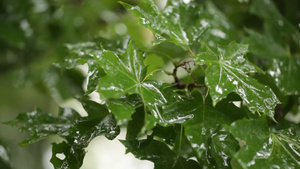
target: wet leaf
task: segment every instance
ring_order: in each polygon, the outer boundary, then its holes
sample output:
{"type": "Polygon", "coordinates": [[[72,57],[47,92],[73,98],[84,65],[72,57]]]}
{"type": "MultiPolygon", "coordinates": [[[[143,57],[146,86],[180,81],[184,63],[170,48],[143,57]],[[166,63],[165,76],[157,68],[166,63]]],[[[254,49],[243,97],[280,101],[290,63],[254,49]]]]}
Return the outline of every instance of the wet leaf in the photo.
{"type": "Polygon", "coordinates": [[[300,73],[300,59],[294,59],[291,57],[283,59],[273,59],[272,66],[268,71],[268,72],[273,78],[275,82],[278,87],[284,94],[289,95],[293,95],[291,94],[298,95],[300,92],[300,79],[298,78],[294,78],[297,77],[300,73]]]}
{"type": "Polygon", "coordinates": [[[81,117],[75,112],[69,109],[62,109],[57,117],[53,115],[42,111],[38,109],[32,112],[20,114],[13,120],[6,123],[8,124],[17,127],[22,131],[28,131],[32,134],[24,141],[20,143],[23,146],[27,146],[27,145],[37,141],[43,139],[48,136],[57,134],[63,138],[67,139],[68,143],[76,145],[80,147],[86,147],[93,138],[100,135],[104,135],[109,139],[113,139],[119,134],[120,130],[116,123],[114,116],[108,112],[108,109],[104,106],[92,101],[82,101],[83,105],[85,109],[88,113],[88,117],[81,117]]]}
{"type": "Polygon", "coordinates": [[[240,44],[234,43],[230,43],[229,45],[221,48],[219,46],[217,53],[214,52],[207,47],[207,52],[200,53],[197,57],[195,61],[199,64],[205,64],[207,65],[205,81],[206,85],[210,88],[210,95],[213,101],[214,105],[227,96],[229,93],[234,92],[240,96],[248,107],[251,112],[263,112],[273,119],[274,113],[274,108],[279,102],[276,96],[270,88],[261,84],[254,79],[250,77],[247,73],[261,71],[259,68],[252,64],[247,60],[244,57],[248,50],[248,46],[240,44]]]}
{"type": "Polygon", "coordinates": [[[88,42],[83,42],[75,44],[67,44],[66,47],[68,51],[68,55],[65,57],[63,61],[55,64],[57,66],[64,70],[65,69],[70,69],[80,65],[88,64],[88,70],[86,79],[87,85],[87,89],[86,94],[89,94],[97,89],[97,86],[101,77],[105,75],[105,74],[102,68],[98,64],[96,61],[95,57],[103,55],[102,54],[102,49],[107,49],[112,50],[117,53],[123,53],[127,47],[128,42],[130,37],[126,36],[125,37],[114,40],[110,40],[103,38],[98,38],[88,42]]]}
{"type": "Polygon", "coordinates": [[[68,54],[64,59],[63,61],[56,64],[56,66],[57,66],[63,69],[68,69],[73,68],[79,65],[82,65],[86,63],[93,63],[94,59],[93,58],[94,55],[101,54],[102,52],[100,44],[98,44],[95,42],[80,42],[82,43],[72,44],[66,44],[66,49],[67,47],[68,54]]]}
{"type": "Polygon", "coordinates": [[[87,117],[83,117],[77,120],[76,121],[73,127],[69,130],[69,134],[67,137],[68,142],[81,147],[87,147],[88,145],[92,140],[93,139],[98,136],[103,135],[110,140],[114,139],[120,133],[120,129],[118,125],[116,124],[116,120],[112,114],[108,112],[108,110],[105,105],[102,105],[93,101],[87,100],[81,100],[82,104],[85,110],[87,111],[88,115],[87,117]]]}
{"type": "Polygon", "coordinates": [[[168,1],[166,6],[164,10],[161,12],[152,0],[144,0],[137,6],[132,6],[125,3],[121,3],[127,10],[131,11],[134,15],[138,17],[141,25],[150,29],[153,33],[156,38],[155,45],[167,40],[174,43],[182,47],[186,50],[188,50],[190,45],[194,42],[198,40],[209,26],[208,22],[203,19],[201,6],[193,4],[193,1],[189,3],[185,3],[180,0],[172,0],[168,1]]]}
{"type": "Polygon", "coordinates": [[[197,155],[197,158],[204,164],[202,165],[209,168],[213,168],[217,167],[222,168],[226,168],[230,167],[230,163],[231,155],[235,150],[237,143],[225,130],[224,132],[223,126],[226,126],[230,124],[231,120],[226,116],[212,108],[208,106],[198,104],[198,105],[193,111],[194,119],[187,121],[183,124],[185,128],[185,134],[187,138],[190,142],[193,148],[197,155]]]}
{"type": "Polygon", "coordinates": [[[105,74],[103,70],[99,65],[95,64],[89,64],[89,66],[87,76],[86,78],[87,88],[86,94],[88,94],[96,90],[99,82],[99,79],[104,76],[105,76],[105,74]]]}
{"type": "Polygon", "coordinates": [[[277,28],[277,32],[282,35],[287,36],[292,38],[295,44],[296,43],[299,47],[300,43],[300,34],[296,27],[295,27],[287,20],[280,14],[279,10],[278,10],[273,2],[268,0],[262,1],[258,0],[254,0],[251,4],[250,8],[250,12],[262,18],[267,22],[272,25],[272,26],[277,28]]]}
{"type": "Polygon", "coordinates": [[[158,126],[154,127],[152,131],[154,132],[151,134],[160,138],[166,143],[172,146],[174,146],[175,142],[175,141],[177,134],[175,130],[175,126],[173,126],[163,127],[158,125],[158,126]]]}
{"type": "Polygon", "coordinates": [[[178,157],[167,145],[162,142],[155,140],[151,139],[147,139],[145,140],[138,140],[128,141],[122,140],[121,143],[127,148],[126,153],[130,152],[137,158],[143,160],[148,160],[153,162],[155,166],[154,168],[157,169],[185,169],[196,168],[194,169],[200,168],[199,164],[196,161],[192,160],[188,160],[181,157],[178,157]]]}
{"type": "Polygon", "coordinates": [[[258,119],[251,119],[249,120],[245,119],[237,121],[231,124],[230,131],[235,138],[239,141],[241,147],[239,151],[233,156],[236,160],[242,167],[246,169],[257,168],[282,168],[286,169],[291,168],[299,168],[300,166],[299,151],[300,153],[300,143],[299,145],[300,138],[295,134],[295,130],[289,129],[273,133],[269,129],[267,125],[266,117],[263,116],[258,119]]]}
{"type": "Polygon", "coordinates": [[[111,40],[103,38],[97,38],[92,41],[83,42],[74,44],[66,44],[66,47],[68,51],[68,55],[65,57],[63,61],[56,64],[57,66],[61,68],[66,69],[74,68],[75,66],[82,65],[86,63],[90,66],[91,65],[95,65],[95,61],[94,57],[102,54],[102,49],[111,50],[117,53],[123,53],[127,47],[128,42],[130,37],[126,36],[125,37],[117,39],[111,40]]]}
{"type": "Polygon", "coordinates": [[[143,64],[143,58],[141,53],[133,48],[132,44],[130,43],[125,54],[121,57],[110,51],[104,51],[102,56],[98,58],[98,61],[105,71],[107,75],[105,77],[101,78],[98,87],[98,91],[100,94],[100,98],[104,100],[114,98],[116,99],[127,94],[139,94],[143,102],[149,109],[156,119],[163,123],[165,123],[161,115],[161,106],[167,102],[167,95],[164,94],[164,90],[171,85],[165,85],[162,83],[154,81],[146,81],[146,68],[143,64]]]}
{"type": "Polygon", "coordinates": [[[272,60],[272,65],[269,69],[268,72],[273,78],[278,88],[286,95],[291,94],[295,94],[295,95],[299,94],[300,90],[299,85],[300,87],[300,82],[299,78],[295,78],[300,72],[300,59],[291,55],[288,50],[276,41],[270,37],[266,35],[260,34],[256,32],[251,30],[247,30],[250,36],[244,39],[244,42],[250,44],[250,52],[260,57],[260,58],[264,58],[272,60]]]}
{"type": "Polygon", "coordinates": [[[12,168],[11,166],[11,162],[9,150],[4,144],[3,146],[1,139],[0,142],[0,168],[6,169],[10,169],[12,168]]]}
{"type": "Polygon", "coordinates": [[[38,109],[32,112],[24,113],[19,114],[16,118],[6,123],[12,126],[17,127],[23,132],[27,131],[31,132],[31,135],[25,140],[20,143],[22,146],[26,146],[40,140],[45,138],[48,136],[56,134],[61,135],[61,136],[68,135],[68,130],[69,130],[73,127],[73,123],[75,119],[79,118],[79,115],[71,110],[67,109],[61,110],[60,115],[57,117],[51,114],[44,112],[38,109]]]}
{"type": "Polygon", "coordinates": [[[133,115],[132,113],[131,120],[128,122],[127,127],[126,140],[134,140],[138,139],[144,126],[145,120],[145,115],[144,108],[142,107],[138,107],[140,108],[137,108],[133,115]]]}
{"type": "Polygon", "coordinates": [[[53,165],[55,169],[61,169],[80,168],[81,164],[82,165],[85,153],[85,150],[82,148],[73,147],[73,146],[65,142],[62,142],[58,144],[56,143],[52,143],[52,156],[50,160],[53,165]]]}
{"type": "Polygon", "coordinates": [[[255,31],[247,29],[248,30],[246,30],[249,35],[249,37],[244,38],[244,42],[248,44],[249,44],[249,51],[254,54],[262,58],[268,58],[266,59],[275,58],[284,58],[289,56],[289,54],[287,50],[279,44],[278,44],[276,40],[275,41],[272,37],[262,34],[261,34],[255,31]]]}
{"type": "Polygon", "coordinates": [[[127,95],[117,99],[112,98],[107,100],[106,103],[108,106],[108,107],[112,112],[115,116],[119,123],[121,123],[121,124],[129,120],[131,120],[131,115],[134,113],[135,109],[143,105],[140,97],[139,95],[127,95]]]}
{"type": "Polygon", "coordinates": [[[184,127],[185,131],[185,135],[187,139],[190,143],[193,149],[196,156],[201,164],[206,167],[211,168],[219,167],[220,168],[230,168],[230,156],[235,150],[237,143],[223,128],[223,126],[227,126],[233,121],[224,114],[212,108],[208,105],[204,105],[202,99],[202,95],[197,90],[193,90],[192,94],[192,98],[188,99],[184,99],[180,101],[175,102],[164,109],[164,118],[174,123],[182,123],[184,127]]]}
{"type": "Polygon", "coordinates": [[[169,102],[164,106],[163,107],[163,118],[170,124],[180,124],[185,122],[194,118],[194,112],[201,104],[202,106],[202,96],[200,92],[196,90],[193,90],[190,97],[176,97],[178,98],[174,100],[170,102],[169,102]]]}
{"type": "Polygon", "coordinates": [[[83,74],[79,71],[75,69],[71,69],[67,70],[62,74],[56,69],[52,69],[54,70],[49,70],[43,73],[42,76],[44,82],[50,92],[51,95],[58,103],[76,96],[77,97],[82,96],[84,93],[82,86],[83,83],[85,78],[83,74]]]}
{"type": "Polygon", "coordinates": [[[233,24],[231,24],[225,13],[219,9],[210,1],[205,1],[204,10],[204,16],[205,20],[209,23],[210,26],[203,36],[203,40],[202,41],[206,43],[208,45],[213,48],[215,48],[219,45],[222,44],[224,45],[229,43],[233,40],[237,39],[237,35],[236,33],[237,31],[233,24]]]}

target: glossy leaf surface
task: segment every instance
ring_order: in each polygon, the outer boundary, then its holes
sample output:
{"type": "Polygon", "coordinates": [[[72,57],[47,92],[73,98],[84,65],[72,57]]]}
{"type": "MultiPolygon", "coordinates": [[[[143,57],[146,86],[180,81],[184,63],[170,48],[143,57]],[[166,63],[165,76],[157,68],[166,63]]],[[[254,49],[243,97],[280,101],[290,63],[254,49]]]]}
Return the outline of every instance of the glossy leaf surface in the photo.
{"type": "Polygon", "coordinates": [[[167,103],[167,97],[164,93],[165,88],[170,86],[154,81],[146,81],[146,68],[143,64],[143,57],[141,53],[133,48],[132,44],[130,43],[125,54],[121,57],[110,51],[104,51],[102,56],[98,58],[99,65],[100,63],[107,74],[105,77],[101,78],[98,86],[98,90],[100,94],[100,99],[106,100],[112,98],[116,99],[127,94],[139,94],[143,102],[150,110],[153,114],[160,122],[164,123],[164,120],[161,116],[161,112],[160,108],[163,104],[167,103]]]}
{"type": "Polygon", "coordinates": [[[21,143],[21,145],[25,146],[48,136],[56,134],[68,141],[60,144],[55,144],[54,143],[52,161],[56,168],[78,168],[81,166],[85,152],[84,149],[95,137],[102,135],[111,140],[115,138],[119,134],[120,130],[116,123],[116,120],[112,114],[108,112],[108,110],[105,105],[102,105],[93,101],[85,100],[81,100],[84,108],[88,112],[88,117],[81,117],[75,112],[69,109],[62,109],[57,117],[53,115],[38,110],[28,113],[19,114],[17,118],[11,121],[7,122],[7,124],[18,127],[22,131],[28,131],[32,133],[31,136],[21,143]],[[60,153],[64,154],[64,160],[59,159],[54,155],[60,153]]]}
{"type": "Polygon", "coordinates": [[[96,90],[100,78],[105,75],[105,74],[102,68],[98,64],[95,59],[95,57],[102,55],[102,49],[108,49],[112,50],[117,53],[123,53],[127,47],[127,46],[129,39],[126,35],[125,37],[113,41],[103,38],[98,38],[93,41],[77,43],[78,44],[67,44],[66,47],[68,49],[68,53],[69,53],[64,59],[62,62],[56,64],[56,66],[60,67],[62,69],[68,69],[73,68],[79,65],[89,64],[88,65],[88,70],[86,79],[87,85],[87,89],[86,93],[88,94],[96,90]]]}
{"type": "Polygon", "coordinates": [[[145,122],[145,115],[144,108],[142,107],[140,107],[135,110],[134,114],[132,114],[131,119],[128,123],[127,126],[126,140],[135,140],[140,137],[139,136],[139,135],[143,129],[145,122]]]}
{"type": "Polygon", "coordinates": [[[105,106],[104,106],[92,101],[83,101],[83,105],[89,115],[88,117],[79,117],[79,115],[69,109],[61,110],[61,111],[58,117],[38,110],[28,113],[21,114],[15,119],[6,123],[13,126],[17,126],[22,131],[28,131],[32,133],[30,137],[21,143],[21,145],[25,146],[48,136],[56,134],[62,137],[67,139],[71,143],[77,144],[80,146],[86,147],[91,140],[95,137],[101,135],[105,135],[108,139],[112,139],[116,137],[119,133],[119,128],[116,124],[115,118],[109,113],[105,106]]]}
{"type": "Polygon", "coordinates": [[[80,168],[81,164],[82,165],[85,153],[85,150],[82,148],[78,148],[71,145],[65,142],[58,143],[60,144],[54,143],[52,144],[53,148],[52,149],[52,156],[50,160],[53,165],[55,169],[61,169],[80,168]]]}
{"type": "Polygon", "coordinates": [[[300,78],[294,78],[297,77],[300,73],[300,59],[294,59],[290,57],[291,58],[281,59],[273,59],[273,61],[272,66],[268,72],[273,78],[276,84],[281,91],[286,94],[291,94],[298,95],[300,92],[300,78]]]}
{"type": "Polygon", "coordinates": [[[45,138],[46,137],[52,135],[57,134],[62,136],[67,135],[69,129],[70,130],[73,126],[73,122],[80,116],[76,113],[69,109],[61,110],[60,116],[56,117],[53,115],[42,111],[38,109],[32,112],[19,114],[15,119],[8,122],[6,123],[12,126],[18,127],[22,132],[28,131],[32,134],[25,140],[20,143],[23,146],[27,146],[27,145],[45,138]]]}
{"type": "Polygon", "coordinates": [[[266,118],[267,117],[263,116],[258,119],[254,119],[248,120],[245,119],[237,121],[231,124],[230,131],[233,135],[239,142],[241,147],[239,151],[233,156],[241,166],[246,169],[255,168],[299,168],[300,166],[299,152],[300,152],[299,136],[295,135],[295,130],[289,129],[273,133],[269,129],[266,122],[266,118]]]}
{"type": "MultiPolygon", "coordinates": [[[[217,167],[222,168],[229,168],[230,164],[231,154],[236,150],[237,143],[223,128],[223,126],[227,126],[231,123],[231,119],[221,112],[220,112],[209,106],[204,104],[202,100],[202,96],[196,89],[192,93],[192,99],[184,99],[180,101],[175,102],[169,106],[165,107],[164,116],[165,119],[170,121],[170,123],[182,123],[184,127],[185,131],[185,135],[201,164],[206,167],[211,168],[217,167]]],[[[165,136],[161,138],[169,138],[165,136]]],[[[155,129],[154,132],[155,135],[155,129]]]]}
{"type": "Polygon", "coordinates": [[[234,92],[240,96],[248,107],[251,112],[262,112],[273,118],[274,112],[275,107],[279,102],[272,90],[268,87],[263,85],[252,78],[246,74],[251,72],[262,71],[247,60],[244,57],[248,50],[248,46],[240,44],[234,43],[230,43],[229,45],[222,48],[219,47],[217,53],[214,52],[207,47],[207,52],[200,53],[197,57],[196,60],[198,64],[207,64],[205,82],[210,89],[210,95],[213,101],[214,105],[227,96],[229,93],[234,92]]]}
{"type": "Polygon", "coordinates": [[[0,168],[6,169],[10,169],[12,168],[11,165],[11,161],[9,152],[8,148],[4,145],[3,146],[1,139],[0,141],[0,168]]]}
{"type": "Polygon", "coordinates": [[[217,4],[215,4],[210,1],[205,1],[204,6],[204,16],[206,20],[210,26],[208,30],[204,33],[202,41],[206,43],[209,47],[215,48],[219,45],[222,44],[224,45],[229,43],[233,40],[237,39],[236,29],[233,24],[231,24],[229,20],[222,11],[218,9],[217,4]]]}
{"type": "MultiPolygon", "coordinates": [[[[61,109],[57,116],[40,110],[22,114],[7,123],[31,134],[21,145],[25,146],[52,135],[57,135],[64,140],[60,143],[53,143],[53,148],[51,161],[55,168],[72,169],[81,168],[88,145],[95,137],[103,136],[110,140],[114,139],[120,132],[120,126],[126,128],[126,138],[120,142],[137,158],[153,162],[155,169],[208,169],[212,168],[229,169],[299,168],[300,155],[299,144],[300,81],[298,77],[300,72],[300,46],[297,14],[300,2],[296,1],[275,1],[271,0],[231,1],[168,0],[164,1],[154,0],[127,1],[121,3],[129,12],[125,11],[116,1],[105,0],[97,1],[77,1],[69,7],[67,2],[46,1],[44,18],[51,18],[51,23],[38,22],[32,13],[44,13],[29,10],[32,3],[20,2],[20,6],[26,6],[25,13],[16,12],[18,8],[11,4],[9,0],[5,0],[0,3],[1,14],[11,14],[6,21],[0,22],[0,28],[5,34],[6,28],[20,27],[20,32],[16,34],[8,28],[8,35],[0,35],[1,53],[4,57],[0,57],[0,70],[8,70],[11,66],[21,67],[16,80],[31,89],[26,93],[20,92],[16,98],[9,94],[20,91],[10,86],[16,86],[0,76],[1,85],[6,84],[0,91],[4,96],[0,103],[1,119],[3,110],[9,114],[11,109],[4,104],[11,105],[17,109],[40,103],[53,110],[52,104],[48,104],[49,100],[43,101],[37,95],[38,103],[34,98],[35,92],[30,90],[38,86],[38,95],[49,94],[58,101],[75,96],[88,115],[83,118],[70,109],[61,109]],[[54,59],[60,61],[55,65],[62,69],[58,72],[36,69],[31,70],[34,77],[43,75],[42,82],[30,83],[23,79],[29,78],[27,65],[41,67],[40,62],[32,62],[24,56],[33,56],[45,53],[50,56],[60,56],[65,54],[53,53],[47,49],[56,48],[53,41],[48,48],[45,43],[47,39],[60,32],[59,36],[70,33],[73,37],[69,39],[56,39],[75,43],[77,37],[81,37],[80,30],[86,32],[84,39],[88,41],[65,45],[69,53],[63,59],[52,58],[44,65],[51,65],[54,59]],[[81,14],[65,18],[68,14],[65,9],[75,6],[82,8],[91,5],[95,7],[82,15],[79,9],[72,12],[81,14]],[[69,28],[73,27],[78,31],[70,32],[57,23],[65,21],[69,28]],[[93,22],[101,24],[95,27],[87,22],[95,15],[93,22]],[[51,29],[55,34],[43,35],[46,29],[51,29]],[[9,25],[9,19],[18,18],[13,26],[9,25]],[[38,43],[28,43],[36,40],[42,48],[32,48],[38,43]],[[40,29],[34,29],[35,22],[41,24],[40,29]],[[33,37],[25,37],[32,29],[33,37]],[[24,34],[21,39],[17,37],[23,30],[24,34]],[[126,35],[127,31],[132,36],[132,40],[126,35]],[[137,6],[127,5],[139,2],[137,6]],[[91,27],[97,33],[92,35],[91,27]],[[25,96],[31,98],[26,100],[21,98],[25,96]],[[95,94],[99,94],[99,98],[94,98],[95,94]],[[248,46],[250,54],[247,59],[248,46]],[[153,46],[149,45],[154,38],[153,46]],[[9,37],[14,35],[16,39],[9,37]]],[[[2,162],[6,154],[0,144],[0,168],[10,168],[2,162]]]]}
{"type": "Polygon", "coordinates": [[[116,125],[116,120],[112,114],[108,112],[108,110],[105,105],[102,105],[93,101],[85,100],[83,100],[82,102],[83,108],[87,111],[88,115],[87,117],[83,117],[77,120],[73,128],[69,131],[71,137],[67,139],[69,142],[73,142],[78,145],[85,147],[89,144],[92,139],[98,136],[103,135],[107,138],[111,140],[115,138],[120,132],[120,128],[116,125]]]}
{"type": "Polygon", "coordinates": [[[250,36],[244,39],[244,42],[250,44],[250,52],[262,58],[266,58],[267,59],[272,60],[272,65],[269,69],[268,72],[273,78],[276,84],[281,91],[286,94],[299,94],[300,90],[299,85],[300,87],[300,82],[299,78],[295,78],[300,72],[300,61],[298,57],[291,55],[289,51],[283,46],[270,37],[266,35],[260,34],[251,30],[247,30],[250,36]]]}
{"type": "Polygon", "coordinates": [[[141,106],[142,106],[142,101],[139,95],[127,95],[115,100],[114,98],[110,99],[107,100],[106,103],[108,106],[108,107],[112,112],[115,116],[117,120],[121,123],[126,121],[131,120],[131,115],[134,113],[135,109],[141,106]]]}
{"type": "Polygon", "coordinates": [[[132,6],[123,2],[122,4],[127,10],[131,11],[134,15],[138,17],[141,25],[150,29],[153,33],[157,41],[154,43],[158,44],[166,40],[174,43],[182,47],[186,50],[189,49],[189,45],[196,41],[205,31],[209,26],[208,22],[203,19],[202,14],[202,8],[198,5],[193,5],[193,2],[187,3],[187,4],[180,0],[172,0],[168,1],[166,6],[164,10],[161,12],[152,0],[144,0],[137,6],[132,6]],[[167,37],[163,36],[167,34],[167,37]]]}
{"type": "Polygon", "coordinates": [[[248,44],[249,44],[249,51],[254,54],[262,58],[269,58],[267,59],[274,58],[284,58],[289,56],[289,54],[287,50],[279,44],[273,38],[263,34],[261,34],[255,31],[251,30],[247,30],[247,32],[249,35],[249,37],[244,38],[244,42],[248,44]]]}
{"type": "Polygon", "coordinates": [[[266,1],[254,0],[251,4],[250,8],[250,12],[262,18],[273,26],[276,27],[278,33],[284,36],[287,36],[292,38],[295,44],[296,43],[299,47],[300,43],[300,37],[299,28],[297,31],[297,28],[293,26],[290,22],[283,17],[272,1],[266,1]]]}
{"type": "Polygon", "coordinates": [[[211,168],[219,167],[222,168],[229,168],[230,164],[231,154],[236,150],[237,143],[222,127],[230,124],[230,119],[219,112],[208,106],[198,105],[193,111],[194,118],[191,120],[184,123],[185,130],[185,134],[187,138],[190,142],[193,148],[197,155],[197,158],[204,164],[202,165],[211,168]]]}
{"type": "Polygon", "coordinates": [[[162,142],[156,140],[148,139],[146,140],[140,140],[126,141],[124,140],[120,142],[127,148],[126,152],[130,152],[137,158],[143,160],[148,160],[154,162],[155,166],[154,168],[157,169],[163,169],[167,168],[172,169],[185,169],[196,168],[194,169],[200,168],[199,164],[196,162],[192,160],[188,160],[181,157],[179,157],[171,150],[170,150],[168,146],[162,142]]]}

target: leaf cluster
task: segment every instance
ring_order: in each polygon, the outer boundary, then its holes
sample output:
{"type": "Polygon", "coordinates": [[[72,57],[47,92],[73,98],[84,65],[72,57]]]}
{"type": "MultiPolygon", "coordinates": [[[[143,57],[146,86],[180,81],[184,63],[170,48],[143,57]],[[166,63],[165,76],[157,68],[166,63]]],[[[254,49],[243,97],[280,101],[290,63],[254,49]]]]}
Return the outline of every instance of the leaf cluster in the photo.
{"type": "Polygon", "coordinates": [[[80,168],[85,154],[85,149],[93,138],[102,135],[109,139],[113,139],[120,133],[120,127],[125,127],[127,131],[126,139],[119,141],[138,159],[153,161],[155,169],[208,168],[296,168],[300,168],[300,148],[299,125],[284,118],[287,114],[298,113],[300,85],[298,75],[300,66],[299,53],[300,33],[278,10],[272,1],[253,0],[247,5],[249,14],[262,19],[263,27],[260,31],[253,27],[242,28],[240,35],[235,32],[240,31],[212,1],[202,3],[195,1],[169,0],[164,8],[160,9],[152,0],[143,0],[136,6],[121,2],[123,7],[137,17],[140,25],[151,30],[155,39],[152,47],[141,48],[128,36],[110,40],[98,38],[93,41],[67,45],[69,53],[62,62],[55,64],[64,71],[82,64],[88,64],[88,72],[86,77],[87,87],[83,96],[79,100],[88,114],[86,118],[69,109],[62,109],[57,117],[39,110],[20,115],[7,123],[24,131],[31,131],[31,136],[20,144],[25,146],[54,134],[58,135],[65,140],[61,143],[53,143],[53,154],[51,160],[55,168],[80,168]],[[100,95],[101,104],[93,101],[88,97],[93,91],[100,95]],[[165,49],[167,47],[179,51],[177,55],[165,49]],[[150,61],[151,57],[160,59],[160,63],[150,61]],[[161,74],[171,78],[172,82],[163,79],[161,74]],[[173,64],[171,71],[166,68],[167,63],[173,64]],[[56,154],[64,154],[65,158],[59,159],[56,154]],[[180,71],[185,73],[184,77],[179,75],[180,71]]]}

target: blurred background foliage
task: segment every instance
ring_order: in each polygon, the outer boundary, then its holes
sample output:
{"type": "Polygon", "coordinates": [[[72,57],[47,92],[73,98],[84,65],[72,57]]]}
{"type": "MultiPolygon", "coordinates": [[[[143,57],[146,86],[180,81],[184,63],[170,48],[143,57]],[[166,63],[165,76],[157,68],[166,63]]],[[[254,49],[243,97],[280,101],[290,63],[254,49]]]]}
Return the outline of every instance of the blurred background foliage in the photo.
{"type": "MultiPolygon", "coordinates": [[[[143,48],[147,48],[151,46],[152,36],[150,32],[138,25],[137,20],[133,15],[129,13],[115,0],[4,0],[0,0],[0,7],[0,122],[11,120],[20,112],[32,111],[34,107],[38,107],[46,111],[56,113],[58,112],[58,105],[70,98],[83,95],[84,73],[76,69],[72,69],[62,72],[52,64],[61,61],[67,53],[65,46],[68,43],[75,43],[93,40],[95,38],[102,37],[110,39],[117,39],[128,33],[134,39],[136,46],[143,48]]],[[[15,143],[25,139],[26,134],[22,134],[16,129],[0,124],[0,169],[10,168],[23,169],[43,168],[43,162],[42,158],[45,148],[45,141],[34,144],[23,149],[15,143]]],[[[236,29],[235,40],[240,41],[242,36],[246,34],[244,27],[249,27],[259,31],[263,29],[263,21],[259,18],[249,12],[249,0],[213,0],[214,4],[223,12],[236,29]]],[[[299,29],[300,7],[300,1],[296,0],[275,0],[276,6],[284,17],[299,29]]],[[[153,48],[153,51],[161,51],[161,49],[169,55],[176,56],[180,55],[183,51],[169,44],[162,44],[153,48]]],[[[149,63],[155,63],[159,67],[165,65],[164,60],[152,53],[145,61],[149,63]]],[[[125,0],[123,1],[134,5],[138,4],[140,0],[125,0]]],[[[162,9],[166,1],[159,0],[155,1],[162,9]]],[[[200,4],[205,0],[199,0],[200,4]]]]}

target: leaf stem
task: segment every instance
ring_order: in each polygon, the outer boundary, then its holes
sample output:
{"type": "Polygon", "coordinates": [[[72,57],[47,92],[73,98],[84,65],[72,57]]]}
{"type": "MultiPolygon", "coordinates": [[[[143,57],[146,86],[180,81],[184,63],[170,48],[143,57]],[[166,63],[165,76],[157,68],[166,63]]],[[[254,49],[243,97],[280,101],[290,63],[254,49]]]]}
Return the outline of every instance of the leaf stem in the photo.
{"type": "Polygon", "coordinates": [[[151,75],[156,72],[158,71],[162,71],[164,69],[157,69],[155,70],[154,70],[147,75],[145,77],[142,81],[143,82],[151,75]]]}
{"type": "Polygon", "coordinates": [[[260,117],[261,115],[261,114],[258,110],[257,112],[260,117]]]}
{"type": "Polygon", "coordinates": [[[181,152],[182,140],[183,130],[183,126],[184,125],[180,124],[181,127],[180,132],[180,136],[179,145],[178,152],[177,156],[180,156],[181,152]]]}
{"type": "Polygon", "coordinates": [[[189,48],[190,53],[195,57],[196,57],[195,53],[190,49],[192,48],[189,48]]]}
{"type": "MultiPolygon", "coordinates": [[[[191,48],[189,48],[189,52],[193,55],[194,58],[196,58],[196,56],[194,52],[193,52],[191,48]]],[[[199,64],[200,67],[203,72],[205,72],[203,66],[199,64]]]]}
{"type": "Polygon", "coordinates": [[[204,104],[205,106],[206,99],[209,93],[210,88],[208,86],[207,89],[204,100],[204,104]]]}

